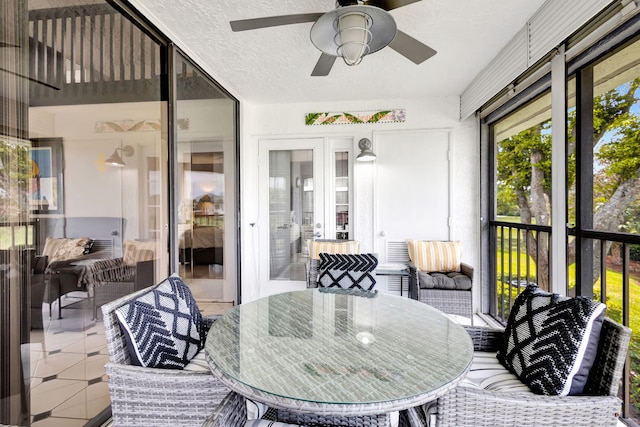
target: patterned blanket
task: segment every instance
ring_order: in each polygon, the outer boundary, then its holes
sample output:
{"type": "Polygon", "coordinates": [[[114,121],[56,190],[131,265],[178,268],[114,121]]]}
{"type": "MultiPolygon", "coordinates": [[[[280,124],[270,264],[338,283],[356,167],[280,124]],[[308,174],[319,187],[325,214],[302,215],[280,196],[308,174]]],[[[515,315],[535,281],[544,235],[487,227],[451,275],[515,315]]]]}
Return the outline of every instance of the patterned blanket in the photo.
{"type": "Polygon", "coordinates": [[[107,282],[118,282],[132,280],[135,274],[135,266],[131,266],[127,265],[123,262],[123,258],[114,258],[110,259],[106,259],[96,260],[85,268],[81,270],[79,280],[79,282],[86,283],[87,287],[89,288],[100,285],[107,282]]]}

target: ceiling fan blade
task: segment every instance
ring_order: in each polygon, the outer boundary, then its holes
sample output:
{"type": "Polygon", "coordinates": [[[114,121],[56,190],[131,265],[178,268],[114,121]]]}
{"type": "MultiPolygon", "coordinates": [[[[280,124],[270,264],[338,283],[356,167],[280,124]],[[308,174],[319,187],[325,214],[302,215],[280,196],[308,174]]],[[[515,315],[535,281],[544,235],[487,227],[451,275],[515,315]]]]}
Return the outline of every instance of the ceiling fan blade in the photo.
{"type": "Polygon", "coordinates": [[[231,21],[230,23],[231,27],[234,32],[286,25],[310,22],[314,22],[325,13],[309,13],[307,14],[299,14],[276,16],[241,20],[231,21]]]}
{"type": "Polygon", "coordinates": [[[389,45],[390,47],[416,64],[420,64],[437,53],[435,50],[426,45],[403,32],[398,29],[396,36],[389,45]]]}
{"type": "Polygon", "coordinates": [[[371,0],[366,2],[367,5],[375,6],[388,11],[395,9],[417,2],[422,0],[371,0]]]}
{"type": "Polygon", "coordinates": [[[313,70],[311,76],[327,76],[331,70],[334,63],[337,58],[336,56],[330,55],[323,53],[320,57],[313,70]]]}

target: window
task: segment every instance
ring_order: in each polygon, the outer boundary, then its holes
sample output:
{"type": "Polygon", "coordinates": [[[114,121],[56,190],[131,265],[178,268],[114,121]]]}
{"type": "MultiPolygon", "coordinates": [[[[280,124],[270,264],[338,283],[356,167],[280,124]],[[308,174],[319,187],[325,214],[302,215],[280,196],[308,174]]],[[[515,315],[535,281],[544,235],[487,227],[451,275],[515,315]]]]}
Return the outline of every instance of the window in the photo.
{"type": "Polygon", "coordinates": [[[551,210],[551,95],[547,92],[499,121],[492,125],[495,183],[492,189],[495,195],[494,210],[494,251],[496,287],[494,302],[501,317],[506,318],[511,303],[520,290],[529,283],[536,283],[544,289],[549,289],[549,238],[551,210]]]}

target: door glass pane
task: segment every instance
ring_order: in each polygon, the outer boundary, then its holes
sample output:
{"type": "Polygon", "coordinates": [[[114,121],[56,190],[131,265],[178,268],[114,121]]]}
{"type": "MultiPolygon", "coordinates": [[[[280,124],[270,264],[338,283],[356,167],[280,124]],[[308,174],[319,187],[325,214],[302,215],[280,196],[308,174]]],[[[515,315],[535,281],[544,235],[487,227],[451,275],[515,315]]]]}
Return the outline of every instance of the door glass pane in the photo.
{"type": "Polygon", "coordinates": [[[235,297],[235,280],[228,279],[235,277],[235,253],[225,248],[235,247],[234,203],[235,145],[235,102],[210,82],[182,56],[178,56],[177,93],[178,136],[177,159],[177,203],[178,263],[180,275],[190,287],[197,300],[233,301],[235,297]]]}
{"type": "Polygon", "coordinates": [[[269,224],[270,246],[270,280],[292,280],[301,281],[305,280],[305,270],[304,263],[308,254],[306,241],[313,239],[314,221],[314,187],[313,164],[313,150],[271,150],[269,154],[269,224]]]}
{"type": "Polygon", "coordinates": [[[350,209],[350,197],[349,156],[349,152],[335,152],[335,210],[336,232],[336,239],[343,240],[348,240],[350,235],[350,223],[349,219],[350,209]]]}

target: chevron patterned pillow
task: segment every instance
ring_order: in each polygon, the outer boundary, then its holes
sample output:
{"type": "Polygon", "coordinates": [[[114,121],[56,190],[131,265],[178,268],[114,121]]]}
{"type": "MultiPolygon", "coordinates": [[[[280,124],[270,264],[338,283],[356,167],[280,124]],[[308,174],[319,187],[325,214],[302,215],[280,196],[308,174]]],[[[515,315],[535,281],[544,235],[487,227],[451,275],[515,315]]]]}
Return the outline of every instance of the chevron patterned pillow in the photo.
{"type": "Polygon", "coordinates": [[[189,288],[178,275],[174,274],[131,302],[116,309],[116,314],[124,334],[133,364],[146,367],[177,369],[183,369],[196,354],[203,348],[206,332],[204,321],[189,288]]]}
{"type": "Polygon", "coordinates": [[[568,298],[542,291],[535,285],[530,285],[516,298],[508,319],[504,337],[497,354],[498,360],[536,393],[548,395],[580,395],[583,391],[591,368],[595,359],[602,324],[606,309],[605,305],[585,297],[568,298]]]}
{"type": "Polygon", "coordinates": [[[354,288],[358,289],[371,290],[375,287],[376,281],[372,274],[378,263],[376,254],[330,254],[322,252],[320,254],[320,262],[318,282],[321,287],[338,287],[346,289],[350,289],[354,288]]]}

